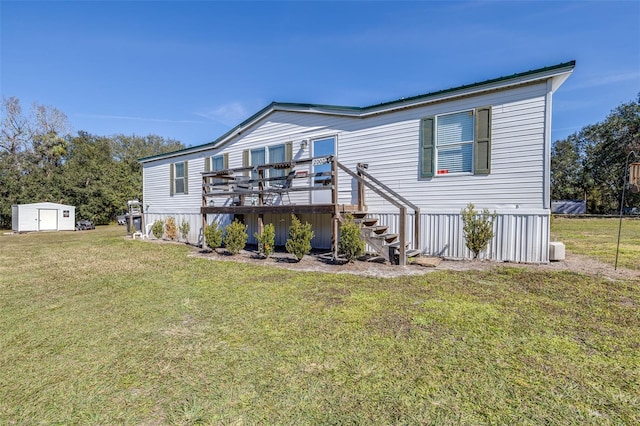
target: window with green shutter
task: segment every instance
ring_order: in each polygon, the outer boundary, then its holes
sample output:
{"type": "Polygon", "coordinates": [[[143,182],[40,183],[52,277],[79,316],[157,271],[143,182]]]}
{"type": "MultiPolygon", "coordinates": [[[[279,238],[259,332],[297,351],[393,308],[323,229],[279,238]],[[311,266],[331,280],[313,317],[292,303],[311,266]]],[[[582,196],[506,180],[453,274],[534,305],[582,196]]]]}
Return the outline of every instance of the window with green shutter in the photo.
{"type": "Polygon", "coordinates": [[[171,190],[171,195],[178,194],[188,194],[188,163],[185,161],[171,164],[170,172],[171,190]]]}
{"type": "Polygon", "coordinates": [[[491,107],[484,107],[476,109],[428,117],[421,120],[420,168],[420,176],[425,179],[435,176],[475,174],[490,174],[491,142],[491,107]]]}

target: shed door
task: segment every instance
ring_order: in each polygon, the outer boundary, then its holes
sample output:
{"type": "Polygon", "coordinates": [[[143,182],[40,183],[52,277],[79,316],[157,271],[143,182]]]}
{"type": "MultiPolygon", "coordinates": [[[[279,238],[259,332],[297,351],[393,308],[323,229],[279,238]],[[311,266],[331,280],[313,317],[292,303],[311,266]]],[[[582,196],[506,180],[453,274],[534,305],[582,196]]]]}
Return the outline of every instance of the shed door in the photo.
{"type": "Polygon", "coordinates": [[[58,230],[57,222],[58,216],[58,211],[54,209],[38,209],[38,219],[39,225],[38,229],[42,231],[45,230],[58,230]]]}

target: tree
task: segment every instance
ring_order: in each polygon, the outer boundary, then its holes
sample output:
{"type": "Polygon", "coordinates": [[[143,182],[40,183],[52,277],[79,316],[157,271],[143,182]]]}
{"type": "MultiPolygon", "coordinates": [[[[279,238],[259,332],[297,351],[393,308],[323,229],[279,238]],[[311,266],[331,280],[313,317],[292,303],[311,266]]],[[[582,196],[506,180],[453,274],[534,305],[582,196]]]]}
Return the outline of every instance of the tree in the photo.
{"type": "Polygon", "coordinates": [[[551,177],[551,198],[555,200],[575,200],[584,198],[585,191],[587,187],[587,182],[583,179],[584,175],[583,156],[580,151],[579,146],[579,138],[577,134],[572,134],[565,140],[557,141],[552,148],[551,177]]]}
{"type": "Polygon", "coordinates": [[[77,218],[88,218],[99,224],[108,223],[126,208],[128,199],[142,199],[142,169],[137,159],[185,148],[179,141],[154,135],[144,137],[120,135],[110,137],[98,136],[81,131],[74,136],[70,135],[66,114],[53,107],[34,103],[28,115],[24,115],[19,99],[10,97],[2,99],[0,125],[0,228],[11,227],[11,208],[13,204],[47,201],[58,202],[75,205],[77,218]]]}
{"type": "Polygon", "coordinates": [[[475,209],[473,204],[469,203],[466,208],[461,211],[461,215],[463,222],[463,230],[465,237],[465,243],[468,249],[472,252],[474,261],[477,258],[480,252],[485,250],[494,235],[493,226],[497,215],[495,211],[492,215],[487,208],[483,209],[482,213],[478,213],[475,209]]]}
{"type": "Polygon", "coordinates": [[[60,171],[68,145],[66,140],[67,128],[67,117],[55,108],[34,103],[29,116],[24,116],[19,99],[13,97],[3,98],[1,107],[2,117],[0,121],[0,228],[9,227],[11,222],[11,204],[41,201],[61,201],[61,185],[64,181],[60,171]]]}
{"type": "MultiPolygon", "coordinates": [[[[556,142],[552,151],[552,198],[581,198],[580,193],[587,195],[587,208],[590,213],[607,213],[618,209],[622,188],[626,157],[630,151],[640,152],[640,93],[636,100],[622,104],[613,110],[603,122],[587,126],[564,140],[556,142]],[[572,188],[580,188],[578,192],[572,188]]],[[[628,206],[640,203],[640,195],[631,193],[627,199],[628,206]]]]}
{"type": "Polygon", "coordinates": [[[15,155],[23,151],[28,144],[29,140],[29,130],[27,118],[23,116],[19,99],[12,97],[7,98],[3,98],[1,107],[2,119],[0,122],[0,153],[11,155],[15,155]]]}

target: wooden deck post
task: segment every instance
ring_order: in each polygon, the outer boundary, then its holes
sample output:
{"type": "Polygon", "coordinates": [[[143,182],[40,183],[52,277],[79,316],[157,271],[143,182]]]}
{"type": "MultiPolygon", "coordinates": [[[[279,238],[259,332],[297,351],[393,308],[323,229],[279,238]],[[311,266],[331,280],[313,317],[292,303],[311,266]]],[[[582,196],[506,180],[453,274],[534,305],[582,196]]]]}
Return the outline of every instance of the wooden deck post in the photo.
{"type": "Polygon", "coordinates": [[[338,222],[339,218],[338,201],[338,180],[337,159],[333,156],[331,160],[332,195],[333,212],[332,217],[332,243],[333,255],[334,259],[338,259],[338,222]]]}
{"type": "MultiPolygon", "coordinates": [[[[264,169],[258,169],[258,180],[259,178],[258,187],[259,192],[258,195],[258,206],[263,206],[264,204],[263,189],[264,191],[264,169]]],[[[264,229],[264,214],[258,214],[258,227],[257,225],[258,231],[258,236],[262,236],[264,229]]]]}
{"type": "Polygon", "coordinates": [[[406,215],[407,211],[406,207],[402,207],[400,210],[399,236],[400,240],[399,255],[399,265],[405,266],[407,262],[406,253],[406,215]]]}
{"type": "MultiPolygon", "coordinates": [[[[358,201],[358,209],[361,213],[362,212],[366,211],[365,190],[365,186],[362,180],[358,179],[357,181],[358,201]]],[[[360,171],[360,162],[357,166],[357,175],[361,177],[362,175],[360,171]]]]}
{"type": "MultiPolygon", "coordinates": [[[[201,247],[203,250],[206,246],[205,235],[205,231],[207,224],[207,217],[206,213],[202,213],[202,243],[201,247]]],[[[203,177],[202,186],[202,205],[203,207],[207,207],[207,199],[205,195],[207,191],[207,177],[203,177]]]]}
{"type": "Polygon", "coordinates": [[[420,227],[421,219],[420,215],[421,217],[420,209],[418,209],[414,211],[415,216],[414,219],[414,238],[413,245],[414,249],[419,249],[421,244],[421,225],[420,227]]]}

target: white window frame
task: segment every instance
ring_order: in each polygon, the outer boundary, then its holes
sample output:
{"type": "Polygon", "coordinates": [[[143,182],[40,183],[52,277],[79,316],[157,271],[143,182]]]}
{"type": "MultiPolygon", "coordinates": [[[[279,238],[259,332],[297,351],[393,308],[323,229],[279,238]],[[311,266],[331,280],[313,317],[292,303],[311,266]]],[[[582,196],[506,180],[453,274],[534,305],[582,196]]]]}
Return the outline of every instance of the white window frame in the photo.
{"type": "MultiPolygon", "coordinates": [[[[224,161],[224,155],[223,154],[219,155],[211,156],[210,159],[211,171],[214,172],[222,170],[224,170],[225,166],[224,161]],[[220,168],[216,168],[215,166],[216,160],[220,160],[222,164],[220,168]]],[[[214,178],[212,183],[224,183],[226,179],[218,178],[214,178]]]]}
{"type": "Polygon", "coordinates": [[[174,182],[173,180],[174,189],[173,194],[183,194],[187,193],[186,190],[185,172],[186,168],[186,160],[181,162],[177,162],[173,164],[174,170],[174,182]],[[182,176],[178,176],[178,165],[182,165],[182,176]],[[182,191],[178,191],[178,182],[180,179],[182,182],[182,191]]]}
{"type": "Polygon", "coordinates": [[[464,110],[450,112],[434,116],[435,120],[434,137],[434,147],[435,151],[434,160],[434,177],[470,175],[474,175],[475,155],[475,128],[476,116],[475,109],[466,109],[464,110]],[[439,131],[440,127],[440,120],[444,117],[462,114],[464,113],[472,113],[471,134],[471,138],[470,139],[444,145],[440,143],[439,131]],[[461,171],[449,172],[448,169],[440,169],[440,152],[443,147],[461,147],[467,145],[471,145],[471,152],[470,169],[461,171]]]}

